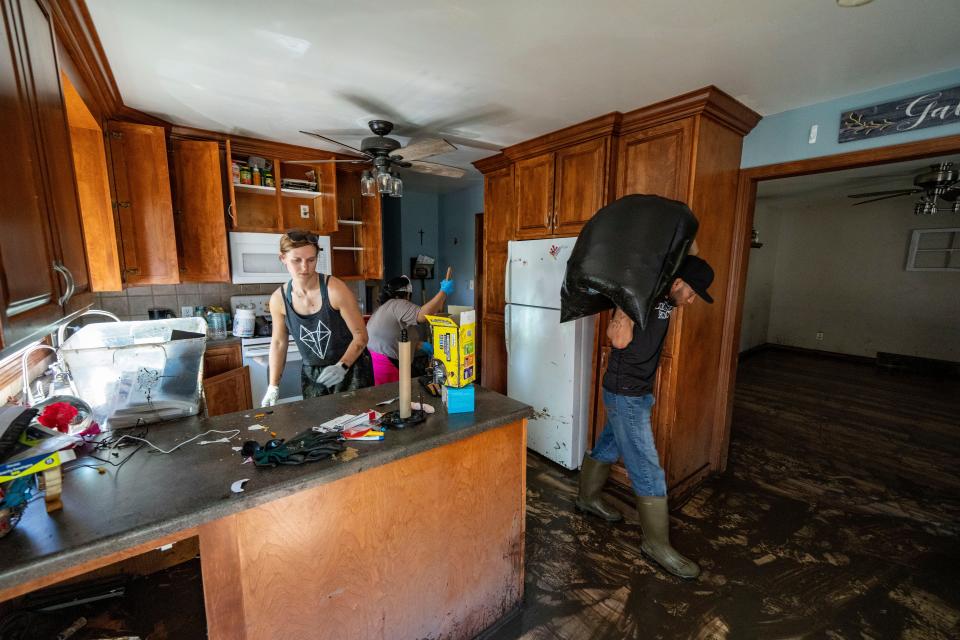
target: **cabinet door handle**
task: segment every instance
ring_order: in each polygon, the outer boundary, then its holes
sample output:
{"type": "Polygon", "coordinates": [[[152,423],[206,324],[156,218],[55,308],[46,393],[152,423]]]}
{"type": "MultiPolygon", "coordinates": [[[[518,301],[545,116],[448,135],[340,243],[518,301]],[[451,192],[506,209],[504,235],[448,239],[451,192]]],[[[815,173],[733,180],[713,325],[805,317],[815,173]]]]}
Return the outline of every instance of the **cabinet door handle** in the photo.
{"type": "Polygon", "coordinates": [[[233,224],[233,228],[238,227],[236,215],[233,211],[233,204],[232,202],[228,204],[227,215],[231,220],[233,224]]]}
{"type": "Polygon", "coordinates": [[[75,280],[69,268],[64,265],[63,267],[66,273],[68,280],[68,291],[66,295],[66,299],[63,304],[65,304],[72,298],[75,293],[76,287],[75,280]]]}
{"type": "Polygon", "coordinates": [[[58,297],[58,306],[64,306],[71,294],[70,277],[66,268],[58,261],[55,261],[51,264],[54,270],[63,277],[66,288],[64,294],[58,297]]]}

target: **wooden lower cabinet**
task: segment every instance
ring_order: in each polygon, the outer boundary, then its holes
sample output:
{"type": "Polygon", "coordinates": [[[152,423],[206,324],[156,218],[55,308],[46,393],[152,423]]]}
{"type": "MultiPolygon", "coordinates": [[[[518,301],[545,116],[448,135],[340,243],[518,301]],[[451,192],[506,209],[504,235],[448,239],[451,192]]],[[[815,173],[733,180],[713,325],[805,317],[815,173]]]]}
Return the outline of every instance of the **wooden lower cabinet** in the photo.
{"type": "Polygon", "coordinates": [[[204,391],[206,415],[210,417],[249,409],[253,407],[250,380],[249,367],[242,366],[241,348],[239,343],[219,345],[208,348],[204,355],[204,391]]]}
{"type": "Polygon", "coordinates": [[[253,405],[251,392],[249,368],[245,366],[204,380],[204,392],[207,418],[209,417],[251,409],[253,405]]]}
{"type": "Polygon", "coordinates": [[[485,387],[504,394],[507,392],[507,358],[505,340],[505,325],[503,316],[490,314],[483,317],[482,322],[482,356],[480,362],[481,384],[485,387]]]}
{"type": "Polygon", "coordinates": [[[204,377],[209,378],[224,373],[242,366],[241,348],[239,344],[227,344],[229,345],[207,347],[204,356],[204,377]]]}

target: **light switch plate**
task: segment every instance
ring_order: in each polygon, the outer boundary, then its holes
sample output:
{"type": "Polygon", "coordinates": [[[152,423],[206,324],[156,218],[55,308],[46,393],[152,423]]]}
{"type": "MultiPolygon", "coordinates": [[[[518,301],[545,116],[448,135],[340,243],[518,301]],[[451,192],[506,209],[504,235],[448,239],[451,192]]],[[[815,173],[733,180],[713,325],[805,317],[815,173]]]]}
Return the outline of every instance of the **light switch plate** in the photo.
{"type": "Polygon", "coordinates": [[[310,210],[309,205],[301,204],[300,207],[300,214],[301,218],[306,219],[310,218],[310,210]]]}
{"type": "Polygon", "coordinates": [[[809,132],[808,143],[813,144],[816,142],[818,133],[818,125],[814,123],[811,127],[809,132]]]}

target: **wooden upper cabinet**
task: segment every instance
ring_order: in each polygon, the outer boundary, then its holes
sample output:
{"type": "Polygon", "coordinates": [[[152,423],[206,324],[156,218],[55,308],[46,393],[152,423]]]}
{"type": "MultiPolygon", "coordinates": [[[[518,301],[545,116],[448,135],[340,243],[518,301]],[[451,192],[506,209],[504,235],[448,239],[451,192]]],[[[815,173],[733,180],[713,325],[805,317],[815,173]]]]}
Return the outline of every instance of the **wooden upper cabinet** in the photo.
{"type": "Polygon", "coordinates": [[[3,18],[6,28],[0,34],[0,145],[9,159],[0,175],[0,225],[3,231],[0,235],[0,322],[2,326],[2,347],[9,347],[25,339],[41,327],[57,319],[63,313],[58,301],[60,292],[53,267],[56,256],[54,252],[49,217],[49,208],[43,177],[40,171],[41,161],[40,141],[34,120],[30,95],[27,87],[30,67],[16,41],[16,25],[8,7],[4,6],[3,18]]]}
{"type": "Polygon", "coordinates": [[[219,149],[216,142],[177,140],[172,144],[176,199],[175,222],[178,239],[180,280],[187,282],[229,282],[230,278],[219,149]]]}
{"type": "Polygon", "coordinates": [[[75,184],[70,178],[73,174],[73,164],[64,98],[61,86],[51,19],[44,5],[34,0],[21,0],[20,6],[30,65],[30,78],[37,111],[43,164],[41,169],[45,174],[54,229],[55,247],[71,281],[69,295],[89,291],[89,284],[82,228],[75,184]]]}
{"type": "Polygon", "coordinates": [[[123,122],[111,122],[107,127],[114,185],[115,205],[120,228],[123,267],[126,284],[131,285],[160,284],[174,284],[180,282],[164,128],[123,122]]]}
{"type": "Polygon", "coordinates": [[[609,149],[609,138],[599,138],[558,150],[555,154],[555,211],[551,230],[554,235],[571,236],[578,235],[582,227],[605,203],[609,149]]]}
{"type": "Polygon", "coordinates": [[[484,197],[484,284],[482,293],[484,314],[502,318],[504,313],[505,288],[505,274],[507,250],[507,243],[512,237],[515,195],[514,173],[512,165],[491,172],[485,176],[484,197]]]}
{"type": "Polygon", "coordinates": [[[687,202],[693,143],[693,120],[689,118],[682,120],[648,128],[622,136],[619,143],[618,162],[617,198],[630,194],[650,194],[687,202]]]}
{"type": "Polygon", "coordinates": [[[83,240],[91,291],[118,291],[122,289],[122,284],[116,224],[114,220],[104,136],[99,123],[86,105],[66,74],[61,72],[73,160],[73,169],[83,229],[83,240]]]}
{"type": "Polygon", "coordinates": [[[541,238],[551,234],[554,210],[554,153],[550,152],[530,158],[520,160],[515,163],[515,186],[516,222],[514,238],[518,240],[541,238]]]}
{"type": "Polygon", "coordinates": [[[364,279],[371,280],[383,279],[383,245],[381,197],[361,197],[360,203],[361,211],[360,241],[363,248],[362,255],[362,275],[364,279]]]}
{"type": "Polygon", "coordinates": [[[515,209],[514,203],[515,191],[513,166],[511,165],[485,175],[484,186],[484,244],[506,244],[512,237],[515,209]]]}

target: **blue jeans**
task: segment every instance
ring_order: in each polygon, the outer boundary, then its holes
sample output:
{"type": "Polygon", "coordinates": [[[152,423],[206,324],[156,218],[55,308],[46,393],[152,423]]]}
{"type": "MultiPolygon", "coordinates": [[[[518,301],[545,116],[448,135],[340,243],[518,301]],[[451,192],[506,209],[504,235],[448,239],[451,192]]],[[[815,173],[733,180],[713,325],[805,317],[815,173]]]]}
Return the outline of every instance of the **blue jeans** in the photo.
{"type": "Polygon", "coordinates": [[[603,389],[603,397],[606,413],[606,422],[600,437],[590,455],[599,462],[613,464],[622,456],[635,493],[639,496],[666,496],[665,473],[660,463],[653,436],[650,417],[655,400],[652,394],[634,397],[615,394],[603,389]]]}

